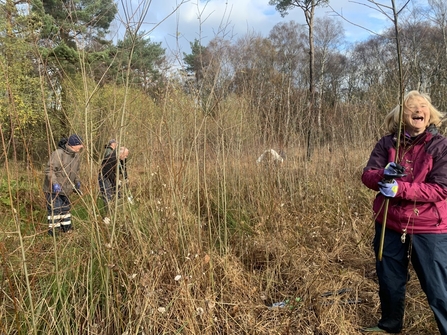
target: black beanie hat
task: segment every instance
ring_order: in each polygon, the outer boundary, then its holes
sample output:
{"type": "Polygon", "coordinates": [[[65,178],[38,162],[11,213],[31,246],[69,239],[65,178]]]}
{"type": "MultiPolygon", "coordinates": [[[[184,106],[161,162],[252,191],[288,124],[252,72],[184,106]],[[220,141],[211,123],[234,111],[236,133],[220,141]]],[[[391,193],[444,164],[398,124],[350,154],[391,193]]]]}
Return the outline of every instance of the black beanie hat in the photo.
{"type": "Polygon", "coordinates": [[[68,145],[71,146],[82,145],[82,139],[79,135],[75,134],[74,134],[70,136],[68,140],[68,145]]]}

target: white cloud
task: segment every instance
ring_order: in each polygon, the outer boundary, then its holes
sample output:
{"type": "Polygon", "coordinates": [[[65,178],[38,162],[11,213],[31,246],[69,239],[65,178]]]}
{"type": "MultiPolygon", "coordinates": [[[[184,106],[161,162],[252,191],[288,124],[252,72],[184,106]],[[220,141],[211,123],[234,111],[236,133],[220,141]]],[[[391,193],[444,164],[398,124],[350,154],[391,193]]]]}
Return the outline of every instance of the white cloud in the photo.
{"type": "MultiPolygon", "coordinates": [[[[248,33],[257,33],[266,37],[276,24],[293,20],[298,23],[306,24],[302,10],[298,8],[289,11],[288,15],[282,18],[273,6],[268,5],[268,0],[212,0],[208,1],[192,0],[181,5],[178,11],[163,21],[172,10],[177,7],[180,0],[152,0],[148,13],[144,19],[144,23],[141,29],[147,31],[153,29],[150,36],[152,42],[162,42],[163,47],[168,49],[168,52],[190,52],[189,43],[198,38],[204,46],[217,35],[234,41],[248,33]],[[160,24],[154,29],[154,25],[160,24]]],[[[379,32],[392,24],[388,18],[373,8],[367,0],[360,0],[355,2],[351,0],[330,0],[330,5],[338,14],[331,12],[331,8],[317,8],[316,17],[330,16],[339,19],[343,23],[346,37],[350,42],[361,41],[372,34],[368,31],[379,32]]],[[[145,2],[138,2],[134,0],[125,4],[133,8],[128,10],[137,12],[136,19],[141,15],[145,2]]],[[[124,30],[122,24],[119,29],[121,38],[124,30]]]]}

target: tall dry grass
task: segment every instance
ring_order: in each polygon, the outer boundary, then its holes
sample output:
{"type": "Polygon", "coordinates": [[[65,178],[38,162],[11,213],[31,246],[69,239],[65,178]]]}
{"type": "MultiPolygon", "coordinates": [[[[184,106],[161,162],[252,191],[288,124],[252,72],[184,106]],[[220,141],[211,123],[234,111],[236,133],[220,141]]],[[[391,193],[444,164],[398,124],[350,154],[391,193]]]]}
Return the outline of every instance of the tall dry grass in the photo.
{"type": "MultiPolygon", "coordinates": [[[[196,104],[174,90],[161,104],[135,96],[127,110],[125,126],[118,132],[121,143],[129,147],[131,152],[128,166],[133,205],[122,199],[115,201],[111,225],[104,225],[96,180],[102,145],[111,133],[90,131],[85,152],[82,175],[84,192],[83,197],[73,196],[74,234],[53,238],[47,235],[45,204],[41,191],[42,171],[38,163],[34,169],[25,169],[17,162],[8,162],[1,171],[1,230],[0,334],[263,334],[358,334],[360,326],[376,324],[380,314],[372,248],[373,227],[371,205],[374,194],[361,184],[360,176],[375,139],[361,138],[357,141],[335,141],[315,150],[308,161],[301,135],[296,133],[284,150],[287,156],[283,164],[257,164],[256,159],[267,147],[277,148],[278,144],[260,145],[259,120],[246,114],[243,100],[230,99],[221,107],[219,117],[202,114],[196,104]],[[286,308],[268,308],[275,303],[290,300],[286,308]]],[[[414,274],[409,281],[404,334],[435,334],[436,327],[414,274]]]]}

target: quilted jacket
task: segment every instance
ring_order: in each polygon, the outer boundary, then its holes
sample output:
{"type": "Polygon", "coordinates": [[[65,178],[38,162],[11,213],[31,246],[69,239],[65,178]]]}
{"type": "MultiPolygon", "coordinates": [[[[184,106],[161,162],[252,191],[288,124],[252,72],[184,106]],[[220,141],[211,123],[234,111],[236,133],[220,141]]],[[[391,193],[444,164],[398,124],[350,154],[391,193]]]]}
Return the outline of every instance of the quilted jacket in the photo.
{"type": "MultiPolygon", "coordinates": [[[[438,133],[437,128],[432,125],[424,133],[414,137],[410,137],[406,134],[402,135],[396,160],[396,149],[397,139],[395,134],[385,136],[377,142],[363,171],[362,182],[369,188],[375,191],[379,191],[378,182],[384,179],[384,169],[387,164],[394,161],[404,167],[406,176],[396,179],[398,186],[398,190],[395,197],[389,199],[388,213],[386,221],[387,228],[400,232],[405,231],[410,234],[431,233],[447,233],[447,139],[438,133]]],[[[385,197],[379,192],[374,200],[373,209],[376,222],[383,223],[385,197]]]]}

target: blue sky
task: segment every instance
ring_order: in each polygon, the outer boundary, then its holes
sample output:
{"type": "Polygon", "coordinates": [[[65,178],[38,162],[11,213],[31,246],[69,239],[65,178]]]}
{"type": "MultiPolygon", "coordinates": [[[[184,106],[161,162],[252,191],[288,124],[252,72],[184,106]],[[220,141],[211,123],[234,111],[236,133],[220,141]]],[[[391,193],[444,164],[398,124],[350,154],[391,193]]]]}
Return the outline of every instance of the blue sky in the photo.
{"type": "MultiPolygon", "coordinates": [[[[124,0],[120,4],[121,23],[118,19],[110,29],[117,32],[116,38],[122,39],[124,31],[123,21],[127,21],[123,16],[123,3],[127,8],[127,12],[135,14],[133,20],[143,22],[140,29],[146,31],[152,42],[161,42],[163,47],[167,49],[167,54],[174,54],[183,55],[183,52],[190,53],[190,43],[197,37],[205,46],[213,38],[218,36],[234,42],[248,33],[257,33],[266,38],[271,30],[277,23],[293,20],[300,24],[306,24],[302,10],[298,8],[292,10],[283,19],[273,6],[268,5],[268,0],[211,0],[207,1],[191,0],[180,4],[181,0],[153,0],[149,3],[145,0],[124,0]],[[179,5],[176,12],[169,16],[169,14],[179,5]]],[[[391,21],[384,15],[373,8],[373,4],[367,0],[329,0],[330,7],[318,8],[316,12],[316,17],[333,16],[342,22],[347,40],[351,42],[362,41],[372,35],[369,31],[379,32],[383,29],[391,26],[391,21]],[[345,20],[336,15],[333,10],[347,19],[345,20]],[[357,26],[363,27],[369,30],[363,29],[357,26]]],[[[427,0],[410,0],[408,10],[415,6],[427,4],[427,0]]],[[[381,0],[376,2],[391,6],[391,0],[381,0]]],[[[397,0],[396,5],[402,5],[405,1],[397,0]]]]}

